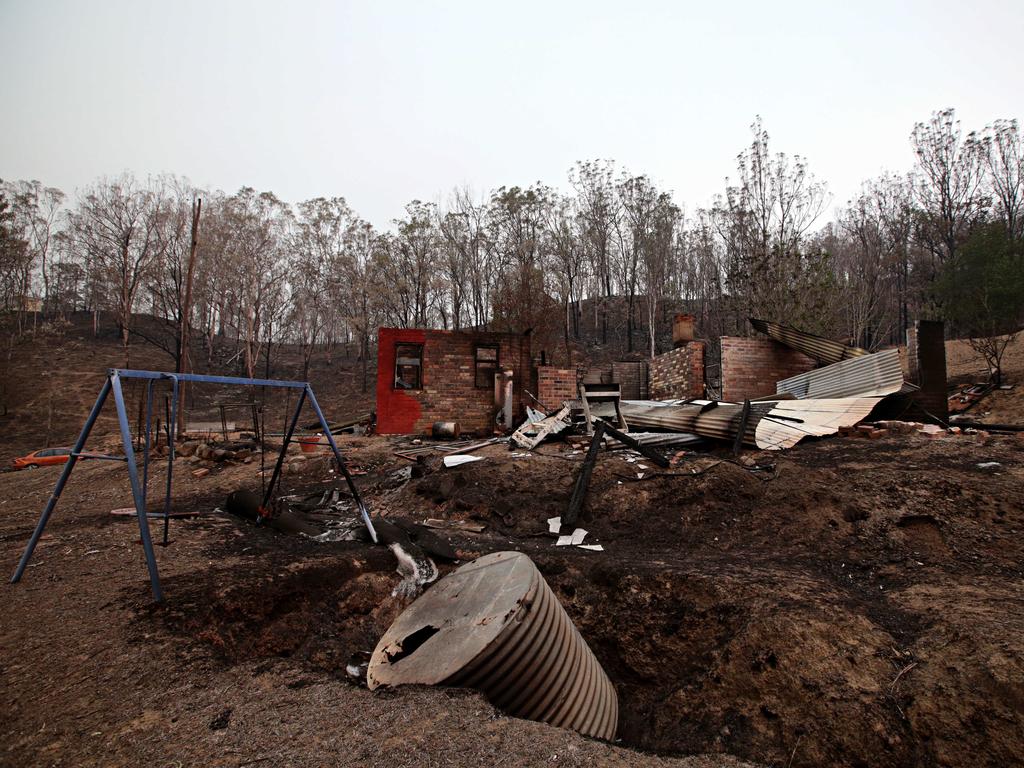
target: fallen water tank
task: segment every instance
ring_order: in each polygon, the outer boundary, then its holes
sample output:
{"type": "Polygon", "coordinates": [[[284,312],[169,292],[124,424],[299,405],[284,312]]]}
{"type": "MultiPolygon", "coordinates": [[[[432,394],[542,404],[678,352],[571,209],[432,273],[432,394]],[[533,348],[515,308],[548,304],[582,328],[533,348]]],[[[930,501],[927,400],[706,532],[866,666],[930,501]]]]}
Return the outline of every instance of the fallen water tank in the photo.
{"type": "Polygon", "coordinates": [[[607,675],[530,558],[519,552],[496,552],[466,564],[437,583],[403,612],[380,640],[369,663],[367,678],[369,689],[407,684],[432,684],[474,688],[482,691],[495,706],[511,715],[571,729],[586,735],[611,740],[617,731],[618,698],[607,675]]]}

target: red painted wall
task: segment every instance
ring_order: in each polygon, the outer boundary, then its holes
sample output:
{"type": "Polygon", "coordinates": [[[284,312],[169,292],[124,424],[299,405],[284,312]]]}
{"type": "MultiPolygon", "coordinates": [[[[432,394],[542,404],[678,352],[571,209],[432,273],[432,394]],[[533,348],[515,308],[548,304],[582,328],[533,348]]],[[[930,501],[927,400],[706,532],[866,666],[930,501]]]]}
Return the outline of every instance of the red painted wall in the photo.
{"type": "Polygon", "coordinates": [[[426,334],[424,330],[380,328],[378,332],[377,416],[377,432],[383,434],[406,434],[414,432],[416,424],[420,420],[422,409],[419,397],[412,391],[393,388],[393,381],[395,361],[395,348],[397,343],[417,343],[426,345],[426,334]]]}
{"type": "Polygon", "coordinates": [[[531,388],[530,338],[521,334],[410,329],[380,328],[378,332],[377,431],[382,434],[428,434],[434,421],[456,421],[463,431],[489,435],[494,429],[493,415],[495,411],[493,387],[479,388],[475,387],[475,347],[481,344],[497,345],[499,349],[499,367],[513,369],[514,393],[514,418],[520,421],[524,413],[522,394],[524,388],[531,388]],[[421,372],[422,390],[393,389],[395,346],[403,343],[423,344],[423,356],[421,372]]]}

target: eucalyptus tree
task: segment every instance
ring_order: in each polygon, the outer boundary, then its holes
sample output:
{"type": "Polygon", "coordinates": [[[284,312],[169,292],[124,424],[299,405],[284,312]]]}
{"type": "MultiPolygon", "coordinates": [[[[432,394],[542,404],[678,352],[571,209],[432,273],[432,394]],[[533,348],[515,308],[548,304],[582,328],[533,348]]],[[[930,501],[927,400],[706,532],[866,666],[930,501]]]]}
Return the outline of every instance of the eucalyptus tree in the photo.
{"type": "Polygon", "coordinates": [[[1003,222],[1007,235],[1010,239],[1019,240],[1024,236],[1024,170],[1024,150],[1017,120],[995,120],[973,138],[979,150],[987,190],[995,205],[997,217],[1003,222]]]}
{"type": "Polygon", "coordinates": [[[113,179],[102,179],[80,192],[76,206],[69,216],[69,227],[78,249],[85,254],[91,269],[95,271],[106,287],[116,312],[126,367],[130,367],[130,346],[132,319],[140,289],[145,283],[167,243],[159,237],[160,216],[159,198],[149,186],[142,185],[129,173],[113,179]]]}
{"type": "Polygon", "coordinates": [[[234,330],[242,347],[242,354],[246,375],[254,378],[262,343],[266,344],[266,369],[270,368],[270,355],[274,334],[278,332],[283,312],[286,306],[288,265],[284,255],[288,232],[292,222],[291,209],[271,192],[258,193],[253,188],[245,187],[225,201],[223,212],[226,237],[223,269],[229,277],[234,330]]]}
{"type": "Polygon", "coordinates": [[[936,275],[944,263],[955,259],[957,251],[985,209],[985,202],[981,194],[984,179],[981,146],[975,135],[969,135],[965,141],[953,108],[935,112],[928,121],[915,124],[910,138],[916,156],[915,179],[915,202],[919,211],[917,237],[933,256],[936,275]]]}
{"type": "Polygon", "coordinates": [[[640,277],[640,269],[646,259],[650,258],[652,227],[659,196],[658,191],[647,176],[631,176],[624,174],[616,189],[622,214],[616,221],[618,286],[627,296],[626,331],[627,337],[627,350],[632,352],[636,323],[636,301],[640,277]]]}
{"type": "Polygon", "coordinates": [[[565,346],[567,366],[573,364],[571,338],[579,338],[579,319],[577,310],[583,279],[586,275],[587,269],[582,239],[580,235],[581,219],[574,199],[559,196],[554,198],[547,212],[546,230],[549,241],[547,250],[548,266],[544,271],[546,286],[561,302],[563,310],[563,338],[565,346]]]}
{"type": "Polygon", "coordinates": [[[910,188],[906,179],[897,175],[886,175],[864,183],[859,193],[837,216],[838,229],[830,247],[842,287],[843,299],[838,306],[845,335],[859,345],[872,349],[880,345],[900,341],[907,327],[910,234],[912,223],[910,188]]]}
{"type": "Polygon", "coordinates": [[[12,227],[25,244],[25,259],[20,281],[22,295],[34,293],[33,287],[34,277],[38,274],[42,289],[41,296],[44,311],[52,311],[51,287],[54,253],[54,240],[63,223],[63,204],[66,196],[58,189],[45,186],[38,181],[18,181],[4,185],[11,205],[12,227]]]}
{"type": "Polygon", "coordinates": [[[807,314],[802,292],[820,275],[821,260],[814,251],[803,247],[806,235],[824,211],[829,199],[825,184],[816,180],[803,157],[771,152],[768,134],[758,117],[751,127],[754,137],[751,145],[737,156],[737,175],[735,184],[727,184],[726,194],[715,202],[718,225],[729,250],[729,286],[747,312],[774,318],[794,317],[807,314]]]}
{"type": "Polygon", "coordinates": [[[515,186],[509,188],[501,187],[492,194],[488,210],[489,245],[494,256],[496,271],[493,312],[495,320],[507,330],[523,331],[549,325],[550,321],[544,297],[543,250],[545,243],[545,226],[554,197],[554,192],[550,187],[537,183],[525,189],[515,186]]]}
{"type": "Polygon", "coordinates": [[[615,237],[621,212],[619,201],[614,182],[615,170],[614,162],[609,160],[598,161],[578,162],[570,174],[570,182],[576,194],[582,226],[582,242],[587,261],[592,265],[592,271],[597,287],[596,293],[604,297],[601,310],[602,342],[608,343],[608,301],[613,295],[613,272],[615,237]]]}
{"type": "Polygon", "coordinates": [[[289,241],[289,280],[292,291],[292,299],[289,309],[290,331],[303,351],[303,378],[308,377],[312,356],[328,330],[337,326],[337,320],[344,310],[332,288],[345,271],[346,240],[350,226],[356,217],[343,198],[320,198],[298,203],[295,223],[289,241]]]}

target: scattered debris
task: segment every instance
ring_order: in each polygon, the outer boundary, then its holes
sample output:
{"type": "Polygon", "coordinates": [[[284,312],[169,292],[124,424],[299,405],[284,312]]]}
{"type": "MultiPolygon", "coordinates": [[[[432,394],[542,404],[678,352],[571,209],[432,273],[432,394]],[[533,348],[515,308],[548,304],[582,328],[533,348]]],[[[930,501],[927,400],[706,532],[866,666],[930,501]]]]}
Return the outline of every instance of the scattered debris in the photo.
{"type": "Polygon", "coordinates": [[[563,405],[556,413],[538,421],[532,421],[528,420],[515,431],[511,437],[512,443],[527,450],[532,450],[544,440],[567,429],[570,425],[568,419],[570,411],[569,406],[563,405]]]}
{"type": "Polygon", "coordinates": [[[452,520],[426,519],[423,524],[429,528],[444,530],[449,530],[474,533],[480,533],[486,529],[486,525],[462,520],[452,520]]]}
{"type": "Polygon", "coordinates": [[[556,546],[576,546],[582,544],[588,532],[584,529],[576,528],[572,534],[561,536],[560,535],[556,542],[556,546]]]}
{"type": "Polygon", "coordinates": [[[444,456],[443,462],[445,467],[454,467],[473,462],[483,460],[485,457],[465,455],[459,454],[461,455],[444,456]]]}
{"type": "MultiPolygon", "coordinates": [[[[137,513],[134,506],[114,509],[110,510],[111,515],[117,517],[135,517],[137,513]]],[[[174,519],[184,519],[198,517],[201,513],[197,510],[191,511],[177,511],[169,513],[165,516],[174,519]]],[[[148,512],[146,518],[155,519],[164,519],[165,513],[161,512],[148,512]]]]}
{"type": "Polygon", "coordinates": [[[457,438],[461,433],[461,428],[458,422],[450,421],[437,421],[432,424],[431,431],[432,438],[457,438]]]}
{"type": "Polygon", "coordinates": [[[604,430],[611,437],[638,452],[662,468],[668,468],[669,464],[668,459],[649,445],[628,434],[621,432],[605,422],[601,422],[605,424],[604,430]]]}
{"type": "Polygon", "coordinates": [[[951,415],[964,413],[969,410],[988,395],[995,387],[990,383],[977,383],[963,386],[957,391],[948,397],[948,410],[951,415]]]}

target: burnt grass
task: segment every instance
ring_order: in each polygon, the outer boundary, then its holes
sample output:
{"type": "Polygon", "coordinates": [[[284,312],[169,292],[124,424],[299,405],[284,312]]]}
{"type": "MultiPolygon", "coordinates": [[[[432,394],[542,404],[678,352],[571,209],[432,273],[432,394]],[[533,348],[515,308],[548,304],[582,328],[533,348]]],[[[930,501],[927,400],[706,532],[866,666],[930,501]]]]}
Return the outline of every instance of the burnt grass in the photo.
{"type": "MultiPolygon", "coordinates": [[[[183,753],[198,763],[232,765],[269,753],[278,764],[317,764],[332,753],[339,764],[418,764],[394,738],[417,746],[422,764],[466,764],[494,758],[497,742],[508,765],[531,765],[571,743],[574,764],[661,765],[663,756],[714,755],[692,765],[732,765],[729,755],[765,765],[838,766],[1018,765],[1024,758],[1024,441],[1010,437],[925,439],[914,435],[878,439],[836,438],[807,442],[784,454],[752,453],[749,458],[772,469],[754,471],[724,452],[690,453],[671,470],[639,469],[614,452],[601,454],[580,524],[605,552],[554,547],[544,520],[564,513],[582,457],[558,442],[520,460],[498,445],[481,451],[484,461],[446,470],[429,458],[406,485],[396,485],[389,473],[405,464],[385,438],[346,439],[343,448],[365,474],[356,478],[371,508],[380,515],[479,521],[485,532],[448,534],[462,561],[505,548],[531,555],[616,686],[621,711],[617,751],[552,728],[501,717],[476,696],[435,689],[401,689],[373,695],[351,682],[344,668],[372,647],[405,605],[390,595],[398,579],[388,550],[353,542],[319,543],[215,515],[172,522],[173,547],[158,551],[167,601],[157,606],[149,600],[141,559],[53,558],[60,548],[112,550],[132,537],[127,523],[107,517],[111,482],[96,483],[69,501],[77,512],[49,529],[57,540],[23,585],[4,591],[4,681],[15,702],[2,727],[11,764],[139,759],[171,755],[124,733],[154,734],[138,713],[160,708],[165,727],[175,717],[192,739],[183,753]],[[27,626],[32,615],[54,607],[82,654],[99,653],[175,693],[164,697],[128,676],[104,680],[102,691],[72,686],[31,687],[53,649],[27,626]],[[266,731],[268,717],[286,718],[270,729],[354,733],[341,751],[318,735],[314,752],[297,743],[277,756],[266,731]],[[56,742],[37,731],[53,711],[71,720],[98,706],[103,712],[97,725],[66,729],[56,742]],[[364,742],[363,716],[387,720],[392,740],[364,742]],[[88,739],[93,729],[121,734],[103,749],[88,739]],[[113,619],[119,629],[99,640],[113,619]],[[999,461],[995,472],[976,466],[999,461]]],[[[3,522],[4,565],[12,565],[56,475],[40,471],[26,488],[4,474],[5,488],[17,488],[17,513],[3,522]]],[[[233,487],[260,482],[248,465],[202,479],[183,478],[176,504],[209,510],[233,487]]],[[[301,476],[286,479],[288,490],[313,490],[330,484],[319,462],[307,462],[301,476]]],[[[106,467],[88,469],[104,479],[116,476],[106,467]]]]}

